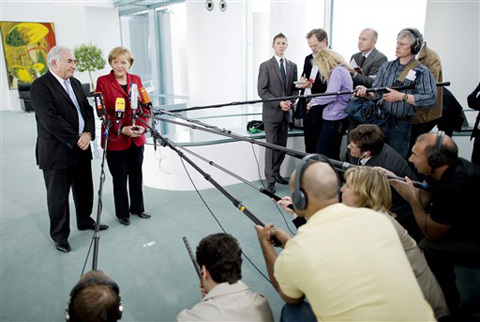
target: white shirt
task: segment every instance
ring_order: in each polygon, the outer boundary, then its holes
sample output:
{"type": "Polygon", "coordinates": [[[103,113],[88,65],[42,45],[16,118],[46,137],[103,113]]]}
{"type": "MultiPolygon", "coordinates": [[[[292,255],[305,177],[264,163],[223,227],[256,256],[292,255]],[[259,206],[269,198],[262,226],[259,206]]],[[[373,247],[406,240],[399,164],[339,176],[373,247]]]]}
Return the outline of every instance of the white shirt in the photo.
{"type": "Polygon", "coordinates": [[[283,62],[285,70],[286,70],[286,59],[285,57],[281,57],[274,55],[275,59],[276,58],[279,68],[281,68],[281,64],[280,59],[283,59],[283,62]]]}

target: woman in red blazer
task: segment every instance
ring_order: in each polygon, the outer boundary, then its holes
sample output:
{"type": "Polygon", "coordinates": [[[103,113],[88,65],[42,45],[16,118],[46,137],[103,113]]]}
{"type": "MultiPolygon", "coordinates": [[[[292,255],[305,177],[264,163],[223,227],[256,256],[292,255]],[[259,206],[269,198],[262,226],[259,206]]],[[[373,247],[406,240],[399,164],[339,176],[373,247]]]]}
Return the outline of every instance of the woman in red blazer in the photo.
{"type": "MultiPolygon", "coordinates": [[[[111,50],[108,58],[112,71],[107,75],[99,77],[97,81],[97,92],[102,92],[106,109],[106,116],[111,122],[106,156],[108,165],[113,179],[114,197],[116,215],[122,225],[130,225],[130,215],[136,215],[142,218],[151,218],[149,214],[145,212],[143,199],[142,184],[142,169],[144,146],[146,139],[144,134],[147,128],[138,120],[132,125],[132,110],[129,103],[131,85],[136,84],[138,89],[143,87],[140,77],[127,72],[134,62],[134,57],[127,48],[119,46],[111,50]],[[118,119],[115,110],[122,98],[125,105],[125,112],[121,119],[118,119]],[[130,205],[127,190],[127,180],[130,197],[130,205]]],[[[105,139],[102,135],[102,147],[105,147],[105,139]]],[[[142,120],[146,121],[145,117],[139,116],[142,120]]]]}

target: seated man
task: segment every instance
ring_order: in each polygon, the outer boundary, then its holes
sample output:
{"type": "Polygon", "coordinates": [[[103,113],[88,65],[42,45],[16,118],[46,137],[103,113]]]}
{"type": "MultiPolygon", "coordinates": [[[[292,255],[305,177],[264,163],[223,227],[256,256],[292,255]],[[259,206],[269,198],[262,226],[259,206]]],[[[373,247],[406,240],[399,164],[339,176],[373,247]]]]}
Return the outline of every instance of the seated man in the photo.
{"type": "MultiPolygon", "coordinates": [[[[348,132],[348,139],[349,143],[347,146],[348,151],[347,158],[348,162],[359,165],[374,166],[380,166],[393,172],[398,176],[403,178],[407,176],[415,181],[418,180],[415,174],[406,161],[401,155],[385,142],[385,136],[382,130],[378,126],[371,124],[363,124],[348,132]]],[[[416,222],[409,204],[393,189],[392,192],[392,204],[390,211],[396,215],[396,219],[409,233],[417,242],[424,238],[416,222]]]]}
{"type": "Polygon", "coordinates": [[[480,268],[480,217],[477,208],[478,188],[480,184],[480,167],[464,159],[458,157],[458,147],[452,139],[441,131],[437,134],[429,133],[420,135],[413,147],[409,161],[413,163],[419,174],[425,175],[431,190],[427,191],[416,189],[407,177],[406,182],[398,180],[389,180],[391,184],[411,206],[416,220],[425,238],[418,246],[424,251],[428,263],[443,290],[450,312],[455,314],[460,298],[455,282],[454,265],[480,268]]]}
{"type": "Polygon", "coordinates": [[[66,313],[66,321],[73,322],[86,322],[90,321],[105,322],[113,322],[121,319],[123,309],[120,298],[118,285],[106,275],[103,271],[97,270],[92,270],[83,275],[81,279],[72,290],[70,294],[70,299],[66,313]]]}
{"type": "Polygon", "coordinates": [[[261,295],[253,292],[241,280],[241,249],[236,239],[229,234],[219,233],[210,235],[202,239],[196,250],[196,259],[201,270],[202,278],[200,287],[203,299],[190,310],[183,310],[177,317],[177,321],[273,321],[272,311],[267,300],[261,295]]]}
{"type": "Polygon", "coordinates": [[[296,236],[291,237],[281,229],[274,228],[273,224],[268,224],[263,227],[255,226],[272,283],[287,304],[300,304],[307,298],[318,321],[339,321],[354,320],[377,321],[435,321],[432,310],[426,301],[417,282],[394,227],[388,217],[366,208],[352,208],[339,203],[339,180],[334,170],[325,162],[312,162],[307,155],[290,178],[290,189],[297,214],[308,219],[305,225],[299,228],[296,236]],[[272,237],[276,237],[282,245],[283,251],[278,255],[271,243],[272,237]]]}

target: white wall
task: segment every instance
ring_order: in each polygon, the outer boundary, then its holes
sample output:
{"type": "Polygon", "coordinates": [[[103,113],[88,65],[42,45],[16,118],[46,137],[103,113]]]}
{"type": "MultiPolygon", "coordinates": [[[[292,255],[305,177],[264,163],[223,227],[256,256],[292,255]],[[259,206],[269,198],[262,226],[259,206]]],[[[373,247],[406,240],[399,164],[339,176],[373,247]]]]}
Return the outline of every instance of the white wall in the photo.
{"type": "MultiPolygon", "coordinates": [[[[120,37],[118,12],[111,2],[85,1],[74,2],[70,1],[61,2],[55,1],[19,1],[13,2],[1,2],[2,10],[1,21],[54,22],[56,45],[64,45],[72,48],[78,44],[91,42],[101,48],[105,58],[113,47],[120,45],[120,37]]],[[[0,51],[0,62],[1,82],[0,86],[1,96],[0,111],[20,110],[21,106],[17,90],[9,90],[6,72],[3,45],[0,51]]],[[[76,72],[75,76],[84,83],[91,82],[87,72],[76,72]]],[[[108,63],[105,69],[92,74],[94,81],[100,76],[109,72],[108,63]]]]}
{"type": "Polygon", "coordinates": [[[411,0],[362,0],[363,4],[360,6],[357,1],[347,0],[335,0],[334,5],[333,32],[331,45],[333,49],[341,54],[348,63],[352,55],[358,52],[358,37],[361,31],[366,28],[373,28],[379,33],[376,48],[386,55],[389,60],[395,60],[395,56],[396,38],[400,30],[407,27],[414,27],[423,33],[426,7],[427,1],[411,0]]]}
{"type": "MultiPolygon", "coordinates": [[[[243,14],[246,3],[228,1],[227,11],[221,12],[218,8],[218,2],[215,2],[215,8],[211,11],[205,10],[205,1],[187,0],[187,7],[188,53],[190,105],[194,106],[212,104],[238,100],[242,97],[243,87],[242,71],[246,68],[246,58],[242,47],[246,41],[246,34],[245,18],[243,14]]],[[[217,109],[213,110],[206,110],[205,114],[214,113],[222,114],[226,109],[217,109]]]]}
{"type": "MultiPolygon", "coordinates": [[[[442,61],[443,75],[445,81],[450,81],[451,85],[449,88],[464,108],[468,108],[467,101],[467,96],[473,91],[480,81],[480,1],[475,1],[450,0],[448,1],[428,1],[425,28],[425,39],[430,47],[438,53],[442,61]]],[[[473,118],[477,113],[467,113],[473,118]]],[[[472,121],[470,122],[473,127],[472,121]]]]}

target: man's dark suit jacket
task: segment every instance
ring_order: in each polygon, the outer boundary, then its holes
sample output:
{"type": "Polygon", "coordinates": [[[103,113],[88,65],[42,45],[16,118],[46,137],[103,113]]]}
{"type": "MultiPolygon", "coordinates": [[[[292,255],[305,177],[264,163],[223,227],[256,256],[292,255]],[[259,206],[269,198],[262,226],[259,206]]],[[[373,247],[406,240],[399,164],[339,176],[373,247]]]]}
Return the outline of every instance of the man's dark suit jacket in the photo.
{"type": "MultiPolygon", "coordinates": [[[[354,87],[359,85],[363,85],[368,88],[370,88],[372,84],[373,80],[370,76],[376,75],[381,65],[388,61],[386,56],[375,48],[374,48],[365,60],[361,68],[362,68],[364,74],[363,75],[359,73],[354,77],[353,76],[354,87]]],[[[357,52],[359,53],[354,54],[350,60],[354,59],[359,66],[363,55],[362,52],[357,52]]]]}
{"type": "MultiPolygon", "coordinates": [[[[318,72],[315,79],[311,89],[312,94],[324,93],[327,88],[327,84],[320,79],[320,73],[318,72]]],[[[309,80],[312,68],[312,60],[314,59],[313,54],[311,54],[305,57],[304,66],[302,76],[309,80]]],[[[301,97],[298,101],[297,106],[295,110],[295,118],[300,119],[306,114],[306,99],[301,97]]],[[[300,90],[300,95],[304,95],[305,89],[300,90]]]]}
{"type": "MultiPolygon", "coordinates": [[[[391,171],[399,177],[403,178],[406,176],[414,181],[418,180],[417,176],[409,166],[406,160],[395,150],[392,147],[385,143],[381,151],[377,154],[372,156],[365,164],[367,166],[374,167],[379,166],[391,171]]],[[[390,211],[397,215],[396,219],[409,233],[417,242],[421,240],[423,236],[415,220],[410,204],[401,197],[396,190],[392,188],[392,203],[390,211]]],[[[347,153],[348,159],[346,160],[357,165],[358,159],[351,157],[349,153],[347,153]]]]}
{"type": "MultiPolygon", "coordinates": [[[[297,68],[296,64],[286,59],[287,90],[284,88],[278,63],[275,57],[273,57],[269,60],[264,62],[260,65],[257,88],[258,90],[258,95],[263,99],[270,99],[278,97],[282,97],[295,95],[299,92],[295,87],[294,81],[297,81],[297,68]]],[[[282,111],[280,107],[280,101],[263,102],[263,122],[280,122],[287,121],[288,112],[282,111]]]]}
{"type": "MultiPolygon", "coordinates": [[[[31,87],[31,101],[34,108],[37,121],[37,132],[36,157],[37,163],[42,170],[52,170],[63,169],[76,166],[80,156],[83,158],[87,157],[91,159],[92,155],[90,146],[86,151],[82,151],[77,145],[79,137],[78,128],[78,116],[76,107],[63,87],[51,72],[47,72],[46,74],[35,80],[31,87]]],[[[76,95],[85,123],[84,132],[89,132],[92,136],[92,141],[95,136],[95,127],[93,111],[83,91],[80,81],[72,77],[70,80],[71,85],[76,95]]]]}

